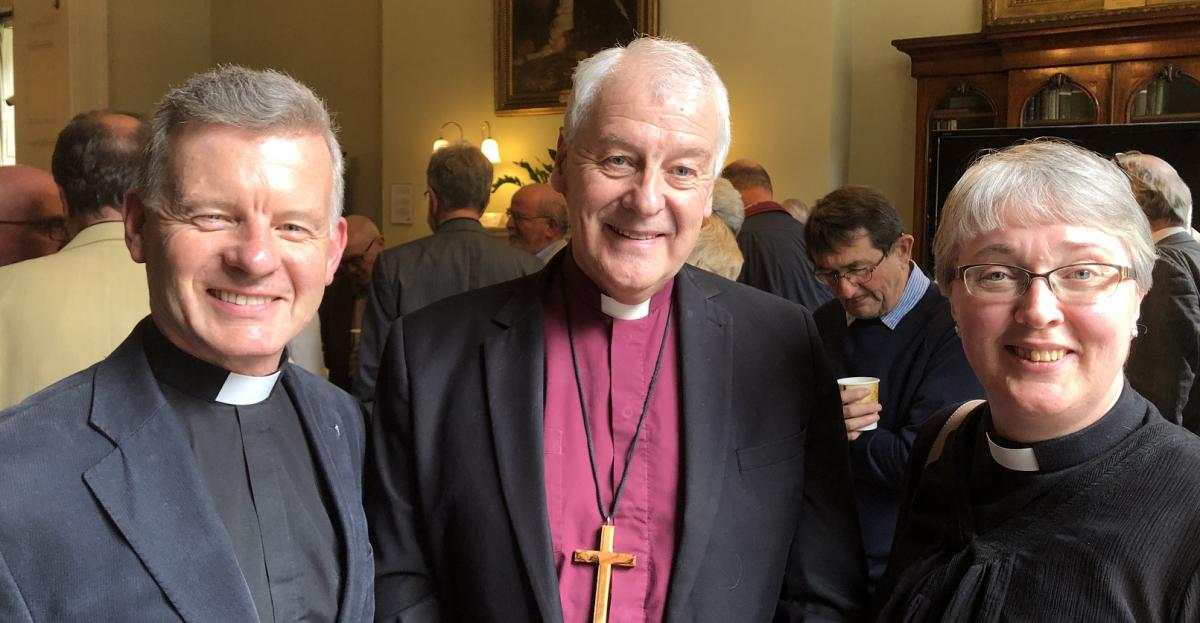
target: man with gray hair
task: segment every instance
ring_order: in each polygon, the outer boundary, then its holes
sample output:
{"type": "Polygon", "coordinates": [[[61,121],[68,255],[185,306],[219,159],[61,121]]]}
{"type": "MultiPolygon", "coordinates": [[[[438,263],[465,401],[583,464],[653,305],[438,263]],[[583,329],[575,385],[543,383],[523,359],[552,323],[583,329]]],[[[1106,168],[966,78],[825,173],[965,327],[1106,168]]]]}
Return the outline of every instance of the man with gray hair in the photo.
{"type": "Polygon", "coordinates": [[[133,260],[146,264],[150,314],[110,356],[0,415],[0,621],[366,621],[373,615],[371,546],[367,538],[360,488],[364,434],[359,407],[346,393],[288,362],[284,347],[312,317],[345,247],[346,225],[341,217],[341,154],[323,103],[306,87],[281,73],[225,66],[194,77],[165,96],[159,106],[137,187],[125,197],[125,238],[133,260]]]}
{"type": "Polygon", "coordinates": [[[1125,368],[1131,385],[1159,409],[1163,416],[1200,434],[1200,383],[1196,380],[1200,371],[1200,244],[1190,235],[1191,191],[1172,166],[1160,158],[1135,151],[1116,155],[1115,161],[1130,177],[1135,197],[1149,221],[1157,253],[1152,279],[1154,284],[1141,303],[1140,323],[1146,329],[1134,342],[1125,368]]]}
{"type": "Polygon", "coordinates": [[[132,261],[125,245],[122,208],[125,194],[133,187],[139,158],[149,136],[149,126],[139,117],[118,112],[92,111],[76,115],[58,135],[52,158],[52,171],[67,213],[66,227],[73,238],[60,252],[0,268],[0,409],[10,407],[50,384],[99,361],[112,352],[149,310],[145,269],[132,261]]]}
{"type": "Polygon", "coordinates": [[[865,574],[836,383],[824,363],[812,318],[801,307],[685,264],[711,206],[713,185],[730,143],[728,97],[709,61],[685,43],[644,38],[598,53],[578,65],[560,137],[551,185],[567,197],[573,242],[538,274],[434,303],[394,324],[380,372],[365,495],[376,555],[378,621],[420,621],[841,621],[853,619],[865,595],[865,574]]]}
{"type": "Polygon", "coordinates": [[[490,236],[479,221],[488,203],[493,173],[492,165],[477,147],[461,142],[435,151],[429,161],[426,172],[428,207],[427,221],[434,234],[382,252],[377,260],[362,326],[359,350],[359,368],[353,382],[354,394],[369,410],[375,397],[376,377],[389,327],[398,318],[446,297],[536,272],[544,266],[535,256],[513,248],[490,236]]]}

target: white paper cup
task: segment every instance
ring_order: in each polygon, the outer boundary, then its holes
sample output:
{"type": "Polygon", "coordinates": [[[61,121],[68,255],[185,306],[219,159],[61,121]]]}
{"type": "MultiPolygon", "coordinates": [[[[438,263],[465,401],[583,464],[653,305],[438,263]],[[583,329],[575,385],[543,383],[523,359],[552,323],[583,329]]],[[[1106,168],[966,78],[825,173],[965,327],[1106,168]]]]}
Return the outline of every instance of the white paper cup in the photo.
{"type": "MultiPolygon", "coordinates": [[[[839,389],[845,391],[850,389],[865,388],[870,389],[870,393],[864,397],[854,402],[857,403],[875,403],[879,401],[878,395],[879,379],[874,377],[845,377],[838,379],[839,389]]],[[[878,421],[856,430],[863,431],[875,430],[878,426],[878,421]]]]}

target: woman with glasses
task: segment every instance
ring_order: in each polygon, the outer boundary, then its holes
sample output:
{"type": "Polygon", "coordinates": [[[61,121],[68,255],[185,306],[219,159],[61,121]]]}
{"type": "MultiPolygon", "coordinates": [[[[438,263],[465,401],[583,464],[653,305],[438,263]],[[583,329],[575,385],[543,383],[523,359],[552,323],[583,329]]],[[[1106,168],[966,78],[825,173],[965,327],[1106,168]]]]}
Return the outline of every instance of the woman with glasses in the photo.
{"type": "Polygon", "coordinates": [[[986,403],[966,406],[930,418],[913,445],[893,552],[877,598],[879,621],[1198,621],[1200,612],[1200,438],[1164,420],[1150,403],[1129,387],[1122,369],[1137,328],[1139,303],[1149,287],[1154,254],[1147,223],[1121,170],[1097,155],[1065,143],[1043,139],[984,156],[967,171],[946,200],[935,242],[937,280],[949,299],[967,358],[985,389],[986,403]]]}

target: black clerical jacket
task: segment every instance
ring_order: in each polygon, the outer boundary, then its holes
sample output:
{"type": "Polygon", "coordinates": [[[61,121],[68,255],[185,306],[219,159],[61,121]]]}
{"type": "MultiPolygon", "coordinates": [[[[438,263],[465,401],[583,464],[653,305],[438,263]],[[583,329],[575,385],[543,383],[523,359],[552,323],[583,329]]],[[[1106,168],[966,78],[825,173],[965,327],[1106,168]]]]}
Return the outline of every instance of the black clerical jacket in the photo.
{"type": "MultiPolygon", "coordinates": [[[[544,364],[542,299],[549,280],[561,278],[562,253],[542,273],[444,300],[394,323],[384,358],[372,427],[365,494],[377,559],[377,621],[562,621],[545,498],[543,443],[544,364]]],[[[865,568],[849,476],[846,440],[835,381],[825,365],[812,319],[800,306],[685,265],[673,288],[678,316],[682,465],[677,548],[668,591],[665,620],[731,623],[742,621],[850,621],[865,596],[865,568]]],[[[612,580],[619,591],[619,571],[612,580]]]]}
{"type": "MultiPolygon", "coordinates": [[[[138,328],[109,358],[54,385],[0,415],[0,622],[171,621],[227,623],[257,620],[257,614],[225,530],[195,466],[184,429],[168,405],[148,365],[138,328]]],[[[285,364],[282,379],[306,430],[317,474],[329,491],[330,515],[342,546],[343,580],[337,622],[369,621],[373,613],[372,556],[361,506],[360,481],[364,441],[360,409],[348,395],[296,366],[285,364]]]]}

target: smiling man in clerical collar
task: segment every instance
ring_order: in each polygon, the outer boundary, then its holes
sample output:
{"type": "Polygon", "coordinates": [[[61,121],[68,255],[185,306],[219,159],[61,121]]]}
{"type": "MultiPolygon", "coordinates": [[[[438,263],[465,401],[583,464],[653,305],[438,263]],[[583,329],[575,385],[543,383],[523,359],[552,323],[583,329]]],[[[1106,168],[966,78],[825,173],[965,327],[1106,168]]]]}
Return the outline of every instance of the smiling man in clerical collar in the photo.
{"type": "Polygon", "coordinates": [[[380,373],[366,499],[375,548],[378,620],[566,621],[687,621],[852,620],[865,595],[865,577],[835,381],[823,364],[812,320],[800,306],[685,265],[711,203],[713,184],[731,142],[726,89],[708,60],[684,43],[646,38],[596,54],[576,67],[551,184],[567,198],[572,242],[536,275],[447,299],[394,323],[380,373]]]}
{"type": "Polygon", "coordinates": [[[346,393],[286,362],[285,346],[312,318],[345,248],[341,153],[324,104],[307,87],[280,73],[226,66],[196,76],[166,95],[155,114],[136,189],[125,196],[125,237],[132,259],[146,265],[151,313],[109,357],[22,403],[0,417],[0,472],[14,476],[1,482],[0,567],[14,590],[0,592],[0,611],[24,620],[160,620],[360,621],[372,618],[371,555],[361,508],[360,478],[364,439],[359,407],[346,393]]]}

